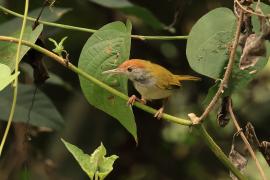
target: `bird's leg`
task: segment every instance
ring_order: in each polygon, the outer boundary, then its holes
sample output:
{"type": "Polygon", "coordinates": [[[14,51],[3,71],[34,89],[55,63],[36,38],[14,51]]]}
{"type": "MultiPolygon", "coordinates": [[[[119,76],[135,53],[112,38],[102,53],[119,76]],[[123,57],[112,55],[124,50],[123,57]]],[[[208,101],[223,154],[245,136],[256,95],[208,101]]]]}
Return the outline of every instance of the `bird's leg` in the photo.
{"type": "Polygon", "coordinates": [[[131,105],[132,106],[135,102],[136,101],[137,101],[143,104],[146,104],[146,100],[142,97],[141,99],[138,98],[134,95],[130,96],[130,97],[127,102],[127,105],[131,105]]]}
{"type": "Polygon", "coordinates": [[[154,117],[158,119],[161,119],[164,111],[165,105],[168,100],[168,98],[165,98],[162,103],[162,107],[159,109],[158,110],[155,114],[154,117]]]}

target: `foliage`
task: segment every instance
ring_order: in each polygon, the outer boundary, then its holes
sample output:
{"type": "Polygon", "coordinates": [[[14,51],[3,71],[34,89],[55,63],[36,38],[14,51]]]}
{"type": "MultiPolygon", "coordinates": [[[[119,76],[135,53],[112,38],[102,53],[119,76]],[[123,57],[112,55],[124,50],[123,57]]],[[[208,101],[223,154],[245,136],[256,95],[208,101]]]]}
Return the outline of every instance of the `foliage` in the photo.
{"type": "MultiPolygon", "coordinates": [[[[32,85],[19,84],[18,97],[17,105],[16,106],[14,118],[14,122],[24,122],[26,123],[29,119],[29,123],[35,126],[42,127],[46,127],[51,128],[55,130],[61,130],[64,125],[64,121],[61,115],[57,110],[55,106],[49,98],[41,91],[37,91],[34,101],[34,105],[32,109],[30,109],[33,99],[33,95],[36,87],[32,85]],[[30,112],[30,118],[29,115],[29,110],[30,112]]],[[[10,87],[0,92],[0,107],[1,111],[0,118],[2,120],[7,120],[9,115],[10,111],[9,107],[11,106],[12,94],[12,90],[10,87]]]]}
{"type": "Polygon", "coordinates": [[[20,75],[19,74],[19,73],[11,75],[11,71],[9,67],[4,64],[0,64],[0,90],[1,91],[16,78],[16,76],[20,75]]]}
{"type": "Polygon", "coordinates": [[[126,13],[126,14],[135,16],[141,19],[146,24],[147,24],[153,28],[158,29],[164,29],[166,26],[158,19],[147,9],[143,7],[136,5],[127,0],[88,0],[92,2],[108,8],[112,8],[120,11],[126,13]]]}
{"type": "MultiPolygon", "coordinates": [[[[127,84],[127,79],[124,77],[112,77],[102,74],[104,70],[112,69],[116,67],[124,61],[129,59],[130,45],[130,41],[131,25],[128,20],[126,27],[122,22],[114,22],[106,25],[100,29],[95,33],[91,36],[85,44],[82,50],[79,61],[79,68],[83,70],[91,75],[115,88],[120,91],[126,94],[128,93],[127,84]]],[[[80,77],[80,81],[83,92],[89,102],[89,103],[102,110],[114,117],[132,134],[136,141],[137,141],[136,125],[135,122],[131,107],[126,105],[126,101],[118,97],[113,95],[102,88],[92,83],[89,83],[89,81],[82,77],[80,77]]]]}
{"type": "MultiPolygon", "coordinates": [[[[70,35],[61,35],[62,39],[59,44],[51,38],[47,38],[56,45],[52,51],[58,55],[53,54],[34,44],[44,30],[42,24],[32,31],[32,23],[28,23],[23,39],[27,41],[32,48],[51,57],[67,68],[77,73],[82,91],[87,100],[90,104],[115,118],[124,126],[137,142],[137,127],[131,107],[125,105],[128,93],[128,85],[126,77],[104,75],[103,71],[115,68],[130,57],[131,45],[131,37],[137,37],[131,35],[132,25],[128,20],[126,24],[116,21],[105,25],[97,31],[89,29],[94,33],[86,42],[81,51],[77,69],[66,56],[66,62],[62,57],[63,53],[71,52],[71,57],[75,57],[72,52],[77,47],[77,39],[70,35]],[[110,86],[99,87],[88,75],[100,83],[105,83],[110,86]],[[110,87],[116,90],[119,94],[110,91],[110,87]],[[70,41],[64,42],[67,36],[70,41]]],[[[236,25],[237,19],[232,10],[225,8],[216,8],[200,18],[191,29],[187,43],[186,53],[188,62],[193,70],[216,81],[213,87],[209,89],[204,103],[208,104],[213,98],[221,84],[232,50],[232,45],[235,40],[236,25]]],[[[34,126],[51,128],[59,131],[64,126],[64,121],[51,100],[42,91],[37,91],[37,95],[33,95],[36,87],[23,84],[19,84],[18,102],[16,108],[14,122],[29,122],[34,126]]],[[[90,179],[104,179],[113,169],[113,163],[119,157],[115,155],[105,158],[106,150],[102,143],[91,155],[85,154],[82,150],[66,141],[62,140],[66,147],[78,162],[90,179]]],[[[268,60],[270,46],[266,37],[260,44],[264,47],[265,42],[267,51],[264,58],[260,53],[259,60],[254,66],[243,69],[239,65],[245,50],[240,44],[236,49],[235,63],[232,68],[232,72],[224,93],[222,90],[222,96],[228,96],[235,92],[242,92],[264,67],[268,60]]],[[[4,120],[8,119],[11,99],[11,88],[5,88],[18,74],[11,74],[14,69],[14,58],[17,45],[9,42],[0,42],[0,118],[4,120]]],[[[174,156],[181,159],[185,156],[192,155],[193,162],[197,162],[197,158],[190,153],[182,150],[190,151],[192,145],[200,148],[197,138],[189,136],[190,129],[177,126],[173,124],[163,129],[164,140],[177,147],[175,151],[167,152],[166,160],[174,159],[174,156]],[[185,144],[189,148],[182,148],[185,144]]],[[[127,0],[88,0],[91,2],[137,17],[153,28],[163,31],[167,27],[147,9],[141,6],[136,5],[127,0]]],[[[233,165],[203,127],[199,125],[194,131],[199,133],[205,137],[207,145],[226,166],[237,175],[233,165]]],[[[17,18],[0,24],[0,35],[19,37],[20,18],[17,18]]],[[[70,9],[53,8],[53,12],[46,8],[42,16],[41,20],[55,21],[70,9]]],[[[158,142],[149,152],[148,157],[153,159],[157,157],[156,164],[163,156],[158,153],[161,148],[170,148],[162,146],[158,142]]],[[[261,20],[253,15],[252,20],[253,29],[256,33],[256,37],[262,35],[261,20]]],[[[124,135],[109,127],[111,122],[107,122],[109,129],[107,129],[110,138],[115,136],[117,141],[122,143],[124,135]]],[[[146,129],[150,135],[149,142],[153,143],[158,135],[154,136],[157,132],[155,128],[146,129]]],[[[200,171],[197,177],[202,178],[201,174],[206,173],[203,168],[211,168],[210,162],[207,167],[203,164],[197,166],[196,171],[200,171]]],[[[61,86],[65,84],[61,78],[53,75],[52,82],[61,86]]],[[[31,48],[23,45],[20,62],[31,48]]],[[[264,13],[270,12],[270,6],[259,3],[264,13]]],[[[166,114],[165,119],[175,123],[177,117],[166,114]]],[[[47,23],[46,24],[68,29],[72,27],[60,24],[47,23]]],[[[196,98],[192,96],[190,102],[182,103],[187,106],[191,104],[201,104],[192,101],[196,98]]],[[[70,112],[77,108],[83,112],[80,108],[74,106],[65,112],[68,118],[70,112]]],[[[157,44],[145,43],[138,43],[140,47],[144,44],[157,48],[157,44]]],[[[136,104],[140,108],[149,112],[150,107],[136,104]]],[[[22,81],[28,82],[27,75],[21,73],[22,81]]],[[[248,170],[243,170],[249,175],[251,165],[254,170],[254,165],[248,163],[248,170]]],[[[199,86],[198,90],[190,88],[190,92],[199,92],[204,89],[199,86]]],[[[91,114],[92,120],[100,119],[95,114],[91,114]]],[[[150,50],[142,53],[144,57],[148,57],[147,53],[151,54],[150,50]]],[[[39,9],[33,12],[34,16],[41,10],[39,9]]],[[[84,32],[86,28],[75,27],[84,32]]],[[[225,133],[215,129],[218,134],[225,133]]],[[[187,161],[187,165],[191,166],[192,162],[187,161]]],[[[172,47],[178,47],[177,41],[172,47]]],[[[157,53],[157,57],[162,59],[161,55],[157,53]]],[[[82,140],[87,139],[84,133],[82,140]]],[[[72,87],[71,93],[77,89],[72,87]]],[[[186,116],[187,112],[179,113],[186,116]]],[[[87,135],[91,132],[87,129],[87,135]]],[[[234,129],[230,126],[230,132],[234,129]]],[[[162,178],[158,176],[152,179],[162,178]]],[[[206,175],[204,179],[210,179],[206,175]]],[[[77,125],[73,128],[78,130],[77,125]]],[[[78,119],[71,116],[71,119],[78,119]]],[[[238,174],[238,177],[245,178],[238,174]]],[[[148,173],[148,169],[143,171],[148,173]]],[[[216,176],[211,173],[211,177],[216,176]]],[[[201,107],[196,106],[199,110],[201,107]]],[[[215,127],[211,124],[211,128],[215,127]]],[[[142,178],[147,176],[139,176],[142,178]]]]}
{"type": "Polygon", "coordinates": [[[73,156],[87,175],[88,175],[91,180],[95,179],[99,179],[102,180],[113,170],[113,167],[114,161],[119,157],[115,155],[111,155],[110,157],[105,157],[106,153],[107,153],[105,148],[101,142],[101,145],[90,155],[83,153],[83,151],[77,147],[69,143],[62,139],[61,139],[64,144],[68,150],[73,156]]]}

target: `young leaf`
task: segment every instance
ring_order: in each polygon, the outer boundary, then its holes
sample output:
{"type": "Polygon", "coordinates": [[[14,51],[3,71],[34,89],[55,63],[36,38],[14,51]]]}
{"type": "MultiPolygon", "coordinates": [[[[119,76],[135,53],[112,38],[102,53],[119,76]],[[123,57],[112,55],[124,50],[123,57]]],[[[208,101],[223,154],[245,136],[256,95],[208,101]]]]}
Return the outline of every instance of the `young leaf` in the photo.
{"type": "MultiPolygon", "coordinates": [[[[31,111],[30,117],[30,121],[29,123],[35,126],[42,127],[46,127],[51,128],[55,130],[61,130],[64,124],[64,120],[51,101],[43,92],[37,91],[34,102],[34,105],[31,111]]],[[[27,122],[28,118],[28,115],[32,100],[34,91],[36,87],[34,86],[19,84],[18,93],[18,98],[16,106],[15,113],[13,121],[16,122],[27,122]]],[[[6,88],[0,92],[0,110],[1,108],[0,119],[3,120],[7,120],[9,116],[12,99],[13,94],[11,88],[6,88]]]]}
{"type": "MultiPolygon", "coordinates": [[[[128,93],[127,84],[127,78],[119,76],[110,76],[102,74],[103,71],[115,68],[125,60],[129,59],[130,46],[131,24],[128,22],[126,27],[122,22],[114,22],[104,26],[91,36],[86,43],[83,48],[79,60],[79,68],[83,70],[91,75],[117,89],[122,92],[126,94],[128,93]]],[[[126,101],[118,97],[113,95],[104,89],[88,81],[82,77],[80,77],[80,82],[82,90],[89,103],[107,113],[117,119],[133,136],[137,141],[136,125],[132,111],[130,107],[126,105],[126,101]]]]}
{"type": "Polygon", "coordinates": [[[154,16],[152,12],[151,12],[147,9],[143,7],[136,5],[132,3],[128,0],[88,0],[94,3],[98,4],[105,7],[110,8],[116,9],[125,13],[126,14],[135,16],[143,20],[145,24],[147,24],[153,28],[158,29],[163,29],[167,27],[158,19],[154,16]]]}
{"type": "Polygon", "coordinates": [[[19,74],[19,72],[16,74],[12,74],[11,76],[11,71],[9,67],[3,64],[0,64],[0,91],[1,91],[16,78],[19,74]]]}
{"type": "Polygon", "coordinates": [[[113,165],[114,161],[119,157],[115,155],[113,155],[109,157],[105,157],[106,153],[106,150],[102,143],[101,144],[91,155],[85,154],[82,150],[75,146],[69,143],[62,139],[61,139],[64,144],[68,150],[73,156],[79,164],[83,170],[89,177],[91,180],[96,179],[98,179],[103,180],[113,169],[113,165]]]}

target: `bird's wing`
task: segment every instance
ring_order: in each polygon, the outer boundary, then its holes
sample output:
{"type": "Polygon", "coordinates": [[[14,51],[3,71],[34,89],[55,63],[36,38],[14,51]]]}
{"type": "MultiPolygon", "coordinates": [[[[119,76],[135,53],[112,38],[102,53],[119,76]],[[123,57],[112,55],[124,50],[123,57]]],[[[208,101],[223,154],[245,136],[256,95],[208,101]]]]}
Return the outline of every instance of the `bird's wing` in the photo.
{"type": "Polygon", "coordinates": [[[160,66],[156,66],[155,69],[154,73],[156,73],[157,74],[152,74],[156,77],[156,86],[162,89],[166,89],[169,90],[179,88],[181,84],[180,83],[178,79],[172,73],[166,69],[160,66]]]}

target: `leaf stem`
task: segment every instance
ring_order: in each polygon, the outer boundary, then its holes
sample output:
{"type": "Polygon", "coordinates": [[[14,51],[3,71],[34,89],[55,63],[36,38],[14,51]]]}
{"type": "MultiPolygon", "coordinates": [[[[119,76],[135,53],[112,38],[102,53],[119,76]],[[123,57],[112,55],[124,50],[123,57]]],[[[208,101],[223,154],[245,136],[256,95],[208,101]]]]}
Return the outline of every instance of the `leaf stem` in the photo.
{"type": "MultiPolygon", "coordinates": [[[[14,86],[13,97],[12,104],[8,120],[7,126],[4,133],[3,137],[1,141],[0,148],[0,158],[9,132],[12,121],[14,116],[17,99],[18,89],[18,76],[16,76],[13,86],[14,86]]],[[[29,1],[30,0],[25,0],[25,6],[23,18],[21,30],[20,35],[18,42],[17,50],[16,54],[15,65],[15,74],[18,74],[19,60],[21,50],[23,34],[24,34],[26,23],[26,18],[28,13],[29,1]]]]}
{"type": "Polygon", "coordinates": [[[215,95],[212,99],[211,101],[205,109],[201,116],[198,118],[193,118],[197,120],[196,121],[192,123],[197,124],[198,124],[202,122],[213,109],[215,105],[224,91],[224,87],[225,89],[228,85],[228,82],[230,77],[235,60],[235,55],[238,44],[239,38],[240,36],[241,26],[243,19],[243,11],[241,11],[240,14],[238,21],[237,28],[235,34],[234,40],[232,48],[230,52],[230,55],[227,67],[225,73],[218,90],[217,91],[215,95]]]}
{"type": "MultiPolygon", "coordinates": [[[[30,42],[26,41],[22,41],[22,45],[23,44],[32,48],[42,53],[56,61],[62,65],[88,80],[105,89],[111,93],[125,100],[128,100],[128,96],[122,93],[102,82],[83,71],[72,64],[70,63],[67,64],[66,60],[50,51],[30,42]]],[[[242,180],[246,180],[246,178],[242,175],[238,169],[234,167],[230,161],[211,137],[207,132],[203,125],[201,124],[195,127],[198,128],[198,129],[200,133],[208,145],[208,146],[222,163],[240,179],[242,180]]],[[[170,122],[179,124],[187,126],[191,126],[192,122],[189,120],[180,118],[164,113],[162,117],[165,120],[170,122]]],[[[139,108],[149,113],[154,114],[158,111],[156,110],[143,104],[136,102],[135,101],[134,105],[139,108]]],[[[18,39],[11,37],[4,36],[0,36],[0,41],[4,41],[14,43],[18,43],[18,39]]]]}
{"type": "MultiPolygon", "coordinates": [[[[97,31],[97,30],[86,28],[74,26],[62,24],[49,22],[40,20],[38,22],[45,25],[55,27],[66,29],[79,31],[84,32],[93,33],[97,31]]],[[[135,35],[131,35],[132,38],[142,40],[181,40],[188,39],[188,36],[153,36],[135,35]]],[[[23,15],[16,12],[10,10],[0,5],[0,10],[1,10],[6,13],[10,14],[17,17],[23,18],[23,15]]],[[[27,20],[34,22],[36,21],[36,19],[32,17],[27,17],[27,20]]]]}
{"type": "Polygon", "coordinates": [[[255,162],[257,168],[259,172],[261,177],[263,180],[267,180],[267,179],[263,170],[253,150],[251,146],[243,132],[241,127],[239,125],[235,115],[233,111],[232,105],[232,101],[230,98],[229,105],[229,112],[232,120],[237,130],[237,132],[239,132],[241,137],[247,148],[251,156],[255,162]]]}

